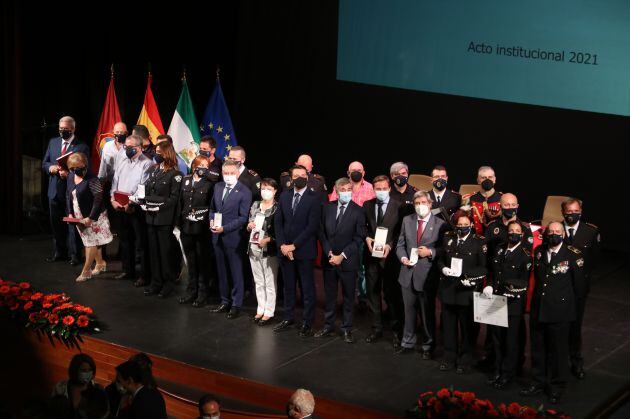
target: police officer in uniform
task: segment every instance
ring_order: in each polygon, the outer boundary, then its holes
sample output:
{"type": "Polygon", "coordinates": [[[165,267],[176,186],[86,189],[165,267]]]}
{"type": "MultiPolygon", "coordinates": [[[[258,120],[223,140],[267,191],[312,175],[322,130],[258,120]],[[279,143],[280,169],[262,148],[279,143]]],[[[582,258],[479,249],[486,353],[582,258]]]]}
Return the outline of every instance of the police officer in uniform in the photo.
{"type": "Polygon", "coordinates": [[[394,199],[399,201],[403,206],[403,211],[402,215],[403,217],[414,213],[413,199],[417,189],[408,183],[409,173],[408,165],[403,162],[396,162],[391,165],[390,170],[390,176],[394,186],[391,191],[390,196],[394,199]]]}
{"type": "MultiPolygon", "coordinates": [[[[299,156],[295,164],[303,166],[307,169],[307,174],[308,178],[307,183],[308,188],[322,197],[322,202],[328,202],[327,189],[324,177],[318,174],[312,173],[313,165],[312,158],[308,155],[304,154],[299,156]]],[[[287,171],[281,173],[280,178],[282,192],[293,188],[290,173],[287,171]]]]}
{"type": "Polygon", "coordinates": [[[471,196],[462,197],[470,204],[477,234],[483,234],[487,225],[493,220],[500,216],[500,200],[502,193],[495,189],[496,183],[496,176],[494,170],[488,166],[483,166],[478,169],[477,182],[481,189],[471,196]]]}
{"type": "Polygon", "coordinates": [[[445,359],[440,365],[439,370],[444,371],[450,370],[456,364],[456,374],[463,374],[471,364],[476,335],[474,329],[472,302],[473,291],[479,290],[487,273],[486,262],[487,247],[483,236],[477,236],[474,231],[472,218],[464,211],[460,210],[454,214],[455,231],[449,231],[444,235],[443,251],[439,260],[438,265],[441,275],[438,294],[442,302],[442,321],[444,340],[445,359]],[[461,260],[461,272],[456,272],[453,262],[454,257],[461,260]],[[458,325],[461,332],[462,340],[458,345],[458,325]]]}
{"type": "Polygon", "coordinates": [[[565,237],[565,243],[573,246],[579,249],[582,253],[585,261],[584,270],[584,276],[585,282],[576,296],[576,321],[571,325],[570,336],[570,352],[571,372],[579,379],[584,379],[585,375],[583,367],[583,358],[581,353],[582,339],[581,332],[586,299],[589,291],[592,272],[594,267],[598,262],[600,250],[600,236],[598,227],[592,224],[586,223],[581,220],[582,208],[582,202],[574,198],[570,198],[562,203],[562,211],[564,219],[565,237]]]}
{"type": "Polygon", "coordinates": [[[532,381],[529,387],[521,390],[521,395],[535,395],[545,391],[551,403],[558,403],[566,386],[569,370],[569,334],[571,323],[576,320],[576,288],[578,296],[584,283],[584,258],[580,249],[564,243],[564,225],[559,222],[550,222],[546,230],[546,243],[536,249],[534,260],[535,284],[531,305],[530,316],[531,349],[532,353],[532,381]]]}
{"type": "Polygon", "coordinates": [[[149,169],[148,178],[145,184],[145,195],[143,208],[146,212],[146,218],[152,277],[151,284],[144,292],[145,296],[149,296],[157,294],[159,298],[166,298],[172,293],[176,276],[174,254],[180,254],[176,250],[175,238],[173,232],[180,193],[182,174],[177,168],[176,154],[172,145],[167,141],[160,141],[156,147],[156,164],[149,169]]]}
{"type": "Polygon", "coordinates": [[[220,179],[222,168],[223,161],[215,155],[217,146],[216,141],[212,136],[208,135],[200,138],[199,149],[199,155],[203,156],[207,158],[209,162],[208,171],[209,180],[215,183],[217,183],[220,179]]]}
{"type": "Polygon", "coordinates": [[[508,327],[488,326],[494,345],[495,361],[494,374],[487,383],[498,389],[504,389],[516,375],[518,358],[520,350],[520,341],[519,336],[524,325],[521,321],[525,310],[530,272],[532,264],[531,249],[524,245],[523,238],[524,234],[522,224],[516,220],[508,222],[507,229],[507,243],[502,244],[497,248],[492,261],[491,275],[487,285],[482,291],[488,297],[493,294],[506,296],[508,300],[508,327]]]}
{"type": "MultiPolygon", "coordinates": [[[[449,217],[453,215],[461,206],[461,195],[458,193],[447,188],[448,184],[448,175],[445,167],[440,165],[436,165],[431,172],[432,182],[432,188],[429,192],[430,196],[434,203],[434,208],[443,208],[449,217]]],[[[442,214],[437,214],[443,218],[442,214]]],[[[443,220],[448,222],[451,220],[443,220]]]]}
{"type": "MultiPolygon", "coordinates": [[[[249,169],[245,166],[246,153],[243,147],[239,146],[235,146],[230,149],[227,159],[235,161],[239,163],[239,174],[238,181],[246,186],[252,194],[252,200],[254,201],[261,200],[260,187],[261,178],[259,174],[253,170],[249,169]]],[[[248,267],[249,263],[247,263],[248,267]]]]}
{"type": "Polygon", "coordinates": [[[210,201],[213,195],[214,186],[218,180],[217,176],[210,172],[209,158],[199,155],[191,162],[192,174],[184,177],[181,189],[180,202],[180,212],[178,222],[181,234],[181,240],[188,267],[188,284],[185,296],[179,299],[180,304],[192,303],[193,307],[203,307],[207,302],[210,280],[213,270],[212,262],[214,258],[210,251],[209,214],[210,201]]]}

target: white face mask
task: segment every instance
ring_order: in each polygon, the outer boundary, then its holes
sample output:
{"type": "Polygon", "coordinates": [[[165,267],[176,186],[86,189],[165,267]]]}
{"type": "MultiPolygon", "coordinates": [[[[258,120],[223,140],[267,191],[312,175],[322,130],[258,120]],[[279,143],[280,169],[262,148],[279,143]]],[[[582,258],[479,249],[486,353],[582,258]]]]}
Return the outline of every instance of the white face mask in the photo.
{"type": "Polygon", "coordinates": [[[94,372],[90,371],[85,372],[79,371],[78,374],[78,381],[82,384],[87,384],[92,381],[93,377],[93,373],[94,372]]]}
{"type": "Polygon", "coordinates": [[[224,174],[223,179],[227,186],[232,187],[237,183],[237,179],[236,175],[225,175],[224,174]]]}
{"type": "Polygon", "coordinates": [[[261,196],[263,200],[269,200],[273,199],[274,195],[274,193],[272,190],[264,189],[262,190],[261,191],[261,196]]]}
{"type": "Polygon", "coordinates": [[[339,192],[338,194],[339,198],[339,202],[344,205],[347,204],[351,201],[352,197],[352,192],[348,191],[346,192],[339,192]]]}
{"type": "Polygon", "coordinates": [[[429,206],[428,206],[424,204],[418,204],[416,205],[415,206],[415,210],[418,215],[422,218],[424,218],[428,215],[430,211],[429,206]]]}
{"type": "Polygon", "coordinates": [[[386,200],[389,196],[390,191],[381,191],[379,190],[374,192],[378,201],[382,202],[386,200]]]}

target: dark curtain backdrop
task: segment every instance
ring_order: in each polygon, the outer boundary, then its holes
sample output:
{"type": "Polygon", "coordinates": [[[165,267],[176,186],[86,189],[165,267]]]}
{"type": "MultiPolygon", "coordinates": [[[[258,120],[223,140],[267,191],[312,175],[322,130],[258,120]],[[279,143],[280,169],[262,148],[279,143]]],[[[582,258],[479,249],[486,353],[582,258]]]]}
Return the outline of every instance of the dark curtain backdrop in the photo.
{"type": "Polygon", "coordinates": [[[22,59],[21,141],[24,154],[39,156],[56,127],[50,127],[42,137],[40,127],[42,120],[53,124],[65,113],[77,117],[79,136],[91,142],[104,99],[111,62],[115,64],[117,93],[124,119],[131,125],[137,118],[144,93],[148,62],[154,74],[154,91],[165,127],[169,125],[179,93],[182,67],[186,67],[191,95],[200,119],[211,92],[216,64],[222,67],[223,88],[239,141],[248,151],[248,165],[264,176],[278,177],[302,152],[312,153],[317,171],[327,177],[328,184],[344,174],[350,160],[363,161],[369,178],[387,172],[392,161],[405,160],[413,173],[428,173],[434,164],[445,164],[449,170],[451,185],[456,190],[461,183],[474,183],[477,167],[488,164],[496,168],[499,189],[516,193],[520,199],[523,219],[540,218],[546,195],[574,195],[585,200],[585,219],[599,225],[607,247],[630,250],[625,238],[630,229],[620,216],[626,200],[629,118],[355,84],[336,81],[337,1],[227,1],[191,2],[160,8],[122,4],[108,16],[95,15],[93,3],[62,11],[53,3],[23,17],[19,42],[22,59]]]}

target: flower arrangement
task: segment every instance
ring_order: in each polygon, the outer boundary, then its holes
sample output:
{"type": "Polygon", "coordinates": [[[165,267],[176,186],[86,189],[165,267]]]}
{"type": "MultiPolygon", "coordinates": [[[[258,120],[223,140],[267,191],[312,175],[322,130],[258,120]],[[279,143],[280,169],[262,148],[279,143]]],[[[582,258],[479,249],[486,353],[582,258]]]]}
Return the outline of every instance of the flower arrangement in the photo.
{"type": "Polygon", "coordinates": [[[80,339],[80,334],[100,332],[99,324],[91,308],[79,304],[73,303],[65,293],[57,294],[46,294],[34,291],[29,282],[16,282],[0,279],[0,309],[8,310],[14,318],[24,322],[26,327],[49,336],[57,338],[67,344],[73,344],[80,339]]]}
{"type": "Polygon", "coordinates": [[[486,399],[477,398],[476,394],[472,392],[465,392],[443,388],[437,392],[429,391],[419,395],[417,404],[407,411],[407,416],[414,418],[465,418],[469,419],[478,418],[541,419],[545,418],[554,419],[569,419],[569,415],[550,409],[545,410],[542,406],[537,409],[528,406],[524,406],[514,402],[509,404],[502,403],[496,406],[486,399]]]}

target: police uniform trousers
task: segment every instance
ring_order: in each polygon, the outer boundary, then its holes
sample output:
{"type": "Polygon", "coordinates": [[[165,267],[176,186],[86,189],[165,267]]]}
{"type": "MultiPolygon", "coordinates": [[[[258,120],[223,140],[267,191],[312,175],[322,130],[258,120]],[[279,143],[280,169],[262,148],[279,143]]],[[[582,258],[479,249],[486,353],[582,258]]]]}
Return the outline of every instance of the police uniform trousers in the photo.
{"type": "Polygon", "coordinates": [[[568,361],[569,355],[569,338],[570,322],[544,323],[537,320],[534,316],[530,316],[530,323],[532,362],[532,377],[535,383],[542,385],[545,384],[553,387],[562,388],[566,387],[569,371],[568,361]]]}
{"type": "Polygon", "coordinates": [[[474,330],[473,311],[472,305],[462,305],[442,303],[442,324],[444,343],[445,361],[449,363],[464,367],[470,366],[472,361],[472,356],[476,339],[476,335],[474,330]],[[461,333],[461,343],[458,345],[458,337],[461,333]]]}
{"type": "Polygon", "coordinates": [[[495,375],[500,375],[504,378],[511,379],[517,375],[517,367],[520,360],[521,350],[521,340],[523,321],[523,314],[509,315],[508,316],[508,327],[492,326],[488,326],[489,332],[492,338],[494,349],[495,362],[494,363],[494,369],[495,375]]]}
{"type": "Polygon", "coordinates": [[[182,232],[180,236],[186,259],[188,270],[188,276],[187,295],[194,298],[200,302],[206,302],[209,292],[210,285],[214,280],[214,256],[212,253],[210,242],[210,234],[208,230],[204,229],[198,234],[187,234],[182,232]]]}
{"type": "Polygon", "coordinates": [[[176,276],[174,254],[180,255],[180,252],[176,252],[176,240],[173,234],[173,225],[147,225],[147,232],[150,254],[152,278],[151,289],[157,292],[161,292],[166,293],[171,292],[174,286],[176,276]]]}
{"type": "Polygon", "coordinates": [[[569,340],[570,362],[572,367],[577,368],[583,368],[582,345],[582,327],[586,303],[587,297],[587,292],[582,296],[576,296],[576,320],[570,324],[569,340]]]}

